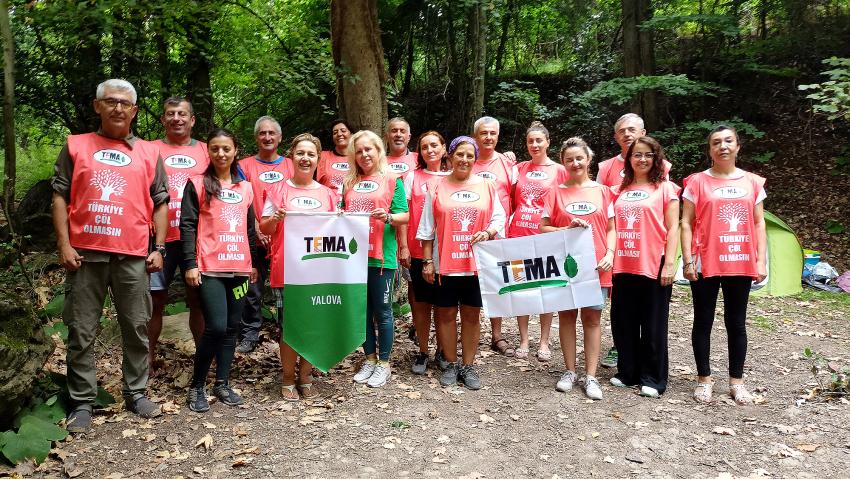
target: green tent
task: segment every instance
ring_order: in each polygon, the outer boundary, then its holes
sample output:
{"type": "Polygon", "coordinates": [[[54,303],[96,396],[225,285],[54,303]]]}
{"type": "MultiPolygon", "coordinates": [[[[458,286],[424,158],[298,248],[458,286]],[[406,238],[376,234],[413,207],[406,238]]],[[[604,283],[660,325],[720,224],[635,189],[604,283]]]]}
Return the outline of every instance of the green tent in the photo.
{"type": "Polygon", "coordinates": [[[764,216],[766,224],[768,252],[768,276],[763,282],[753,285],[753,294],[763,296],[782,296],[791,295],[802,291],[801,278],[803,266],[803,253],[801,244],[792,229],[783,221],[772,213],[765,211],[764,216]]]}

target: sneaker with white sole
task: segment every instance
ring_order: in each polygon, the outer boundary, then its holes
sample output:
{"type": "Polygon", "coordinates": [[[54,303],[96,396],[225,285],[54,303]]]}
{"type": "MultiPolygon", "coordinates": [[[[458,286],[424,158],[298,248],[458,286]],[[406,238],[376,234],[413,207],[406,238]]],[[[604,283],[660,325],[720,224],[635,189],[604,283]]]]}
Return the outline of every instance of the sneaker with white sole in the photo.
{"type": "Polygon", "coordinates": [[[389,365],[387,364],[378,363],[376,366],[374,371],[367,381],[367,384],[369,387],[376,388],[384,386],[391,377],[391,373],[389,365]]]}
{"type": "Polygon", "coordinates": [[[602,392],[601,387],[597,379],[593,376],[587,375],[584,382],[584,390],[586,395],[589,399],[596,400],[601,400],[603,396],[602,397],[602,392]]]}
{"type": "Polygon", "coordinates": [[[625,388],[629,387],[628,385],[623,382],[618,378],[615,376],[609,379],[610,384],[616,387],[621,388],[625,388]]]}
{"type": "Polygon", "coordinates": [[[618,354],[617,348],[613,347],[608,350],[606,355],[600,362],[601,365],[606,368],[617,368],[618,354]]]}
{"type": "Polygon", "coordinates": [[[654,388],[647,386],[641,386],[640,391],[640,395],[646,397],[652,398],[656,398],[660,397],[660,394],[658,390],[654,388]]]}
{"type": "Polygon", "coordinates": [[[559,380],[556,385],[556,390],[563,392],[570,391],[573,387],[575,383],[577,378],[577,374],[573,371],[567,370],[562,376],[559,380]]]}
{"type": "Polygon", "coordinates": [[[353,381],[357,383],[362,384],[366,383],[370,378],[374,372],[377,366],[377,363],[366,360],[362,365],[360,369],[353,378],[353,381]]]}
{"type": "Polygon", "coordinates": [[[427,352],[419,352],[416,356],[414,362],[411,367],[411,373],[418,375],[424,375],[427,370],[429,360],[429,356],[427,352]]]}

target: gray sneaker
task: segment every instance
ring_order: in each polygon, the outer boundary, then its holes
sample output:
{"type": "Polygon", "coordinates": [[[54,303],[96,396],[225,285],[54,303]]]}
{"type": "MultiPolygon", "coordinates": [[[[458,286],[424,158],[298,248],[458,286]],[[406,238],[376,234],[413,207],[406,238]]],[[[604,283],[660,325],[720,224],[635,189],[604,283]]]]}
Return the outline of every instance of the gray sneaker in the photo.
{"type": "Polygon", "coordinates": [[[556,385],[556,390],[563,392],[567,392],[572,389],[577,379],[577,374],[573,371],[567,370],[562,376],[556,385]]]}
{"type": "Polygon", "coordinates": [[[72,434],[85,434],[91,429],[92,421],[92,406],[86,404],[82,404],[78,406],[68,414],[66,422],[66,430],[72,434]]]}
{"type": "Polygon", "coordinates": [[[584,390],[587,397],[593,400],[601,400],[603,396],[600,385],[597,379],[593,376],[587,375],[585,378],[584,390]]]}
{"type": "Polygon", "coordinates": [[[134,399],[125,398],[125,408],[129,411],[134,413],[143,418],[154,418],[160,416],[162,413],[160,406],[150,400],[145,396],[140,396],[134,399]]]}
{"type": "Polygon", "coordinates": [[[445,357],[442,350],[438,350],[435,355],[435,361],[437,362],[438,368],[442,371],[446,371],[450,364],[451,364],[445,357]]]}
{"type": "Polygon", "coordinates": [[[218,384],[220,385],[215,385],[212,391],[214,396],[222,403],[229,406],[237,406],[243,404],[244,401],[242,397],[237,393],[227,384],[218,384]]]}
{"type": "Polygon", "coordinates": [[[391,372],[389,366],[385,366],[381,363],[378,363],[374,371],[367,381],[367,384],[369,387],[376,388],[384,386],[391,377],[391,372]]]}
{"type": "Polygon", "coordinates": [[[477,372],[472,365],[465,365],[460,367],[458,374],[459,381],[464,383],[467,388],[473,390],[478,390],[482,387],[480,378],[477,372]]]}
{"type": "Polygon", "coordinates": [[[353,381],[360,384],[363,384],[367,382],[374,372],[377,366],[377,363],[366,361],[362,364],[360,369],[353,378],[353,381]]]}
{"type": "Polygon", "coordinates": [[[429,358],[428,353],[418,352],[413,364],[411,367],[411,373],[418,375],[425,375],[428,366],[429,358]]]}
{"type": "Polygon", "coordinates": [[[441,376],[439,381],[441,385],[445,387],[452,386],[456,384],[458,379],[458,367],[456,363],[449,363],[441,376]]]}
{"type": "Polygon", "coordinates": [[[237,353],[241,353],[243,354],[252,352],[257,348],[258,341],[248,339],[244,339],[240,341],[235,350],[237,353]]]}

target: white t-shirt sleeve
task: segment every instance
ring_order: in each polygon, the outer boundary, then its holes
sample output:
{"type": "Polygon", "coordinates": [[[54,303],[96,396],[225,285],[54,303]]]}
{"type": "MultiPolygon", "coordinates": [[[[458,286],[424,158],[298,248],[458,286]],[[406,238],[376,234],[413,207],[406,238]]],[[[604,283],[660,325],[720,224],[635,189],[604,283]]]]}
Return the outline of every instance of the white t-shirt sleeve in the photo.
{"type": "Polygon", "coordinates": [[[429,191],[426,191],[422,214],[420,220],[419,226],[416,233],[416,239],[423,240],[435,240],[435,221],[433,211],[432,200],[429,191]]]}
{"type": "Polygon", "coordinates": [[[610,204],[609,202],[608,208],[606,213],[608,219],[611,219],[615,217],[614,206],[612,201],[610,204]]]}
{"type": "Polygon", "coordinates": [[[518,169],[516,165],[511,166],[510,177],[510,184],[513,185],[517,183],[519,176],[519,174],[518,169]]]}
{"type": "Polygon", "coordinates": [[[767,196],[766,194],[766,190],[762,187],[759,192],[756,199],[755,204],[757,205],[765,200],[767,196]]]}
{"type": "Polygon", "coordinates": [[[413,178],[414,174],[412,171],[411,173],[403,177],[403,184],[406,200],[410,201],[412,191],[413,183],[413,178]]]}
{"type": "Polygon", "coordinates": [[[507,218],[506,213],[497,194],[491,198],[491,205],[493,213],[489,223],[486,229],[495,229],[497,232],[497,237],[505,238],[504,229],[507,218]]]}
{"type": "Polygon", "coordinates": [[[268,217],[272,216],[276,213],[277,209],[272,200],[268,196],[265,200],[262,212],[261,217],[268,217]]]}
{"type": "Polygon", "coordinates": [[[689,183],[685,188],[682,193],[682,199],[686,199],[695,204],[696,202],[694,199],[693,193],[691,189],[691,184],[689,183]]]}

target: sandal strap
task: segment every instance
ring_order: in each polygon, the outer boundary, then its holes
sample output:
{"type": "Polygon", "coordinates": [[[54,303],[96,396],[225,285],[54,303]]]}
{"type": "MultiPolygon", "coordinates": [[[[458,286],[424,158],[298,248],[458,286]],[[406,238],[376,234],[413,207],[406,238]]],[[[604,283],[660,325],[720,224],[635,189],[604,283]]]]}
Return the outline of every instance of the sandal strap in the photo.
{"type": "Polygon", "coordinates": [[[751,403],[753,399],[751,394],[749,393],[744,384],[731,384],[730,387],[730,394],[735,402],[739,404],[747,404],[751,403]]]}
{"type": "Polygon", "coordinates": [[[696,400],[703,402],[707,402],[711,401],[712,394],[713,390],[713,383],[698,383],[694,391],[693,396],[696,400]]]}

